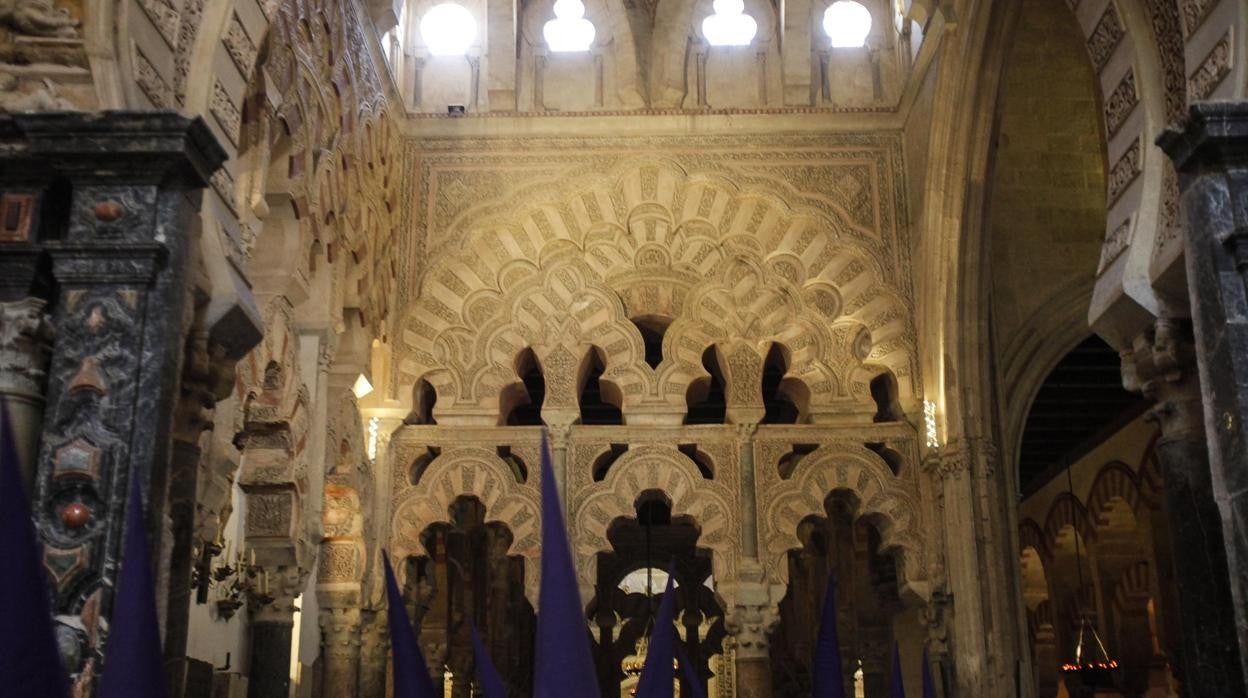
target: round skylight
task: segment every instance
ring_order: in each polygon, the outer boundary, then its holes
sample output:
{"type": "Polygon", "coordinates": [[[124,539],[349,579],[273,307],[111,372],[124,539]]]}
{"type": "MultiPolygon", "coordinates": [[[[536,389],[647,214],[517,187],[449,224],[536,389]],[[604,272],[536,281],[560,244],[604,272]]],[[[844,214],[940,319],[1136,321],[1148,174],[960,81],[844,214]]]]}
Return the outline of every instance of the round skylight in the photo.
{"type": "Polygon", "coordinates": [[[757,32],[757,22],[744,12],[743,0],[714,0],[713,5],[714,13],[703,20],[702,31],[709,44],[713,46],[742,46],[749,45],[757,32]]]}
{"type": "Polygon", "coordinates": [[[420,24],[420,33],[430,53],[437,56],[464,55],[471,46],[476,37],[476,23],[469,11],[461,5],[450,2],[435,5],[423,17],[420,24]]]}
{"type": "Polygon", "coordinates": [[[581,0],[556,0],[553,8],[556,18],[545,23],[543,33],[551,52],[577,52],[589,50],[596,35],[594,24],[584,17],[585,7],[581,0]]]}
{"type": "Polygon", "coordinates": [[[850,0],[838,0],[830,5],[825,12],[822,25],[825,32],[831,40],[831,46],[835,48],[855,48],[865,46],[867,37],[872,27],[872,18],[870,12],[863,4],[850,0]]]}

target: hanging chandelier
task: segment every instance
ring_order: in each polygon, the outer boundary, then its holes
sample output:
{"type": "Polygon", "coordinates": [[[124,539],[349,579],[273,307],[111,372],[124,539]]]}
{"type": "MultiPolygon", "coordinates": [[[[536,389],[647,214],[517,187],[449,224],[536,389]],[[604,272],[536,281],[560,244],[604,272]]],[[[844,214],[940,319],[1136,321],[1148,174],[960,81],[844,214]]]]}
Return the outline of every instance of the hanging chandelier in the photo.
{"type": "Polygon", "coordinates": [[[1114,672],[1120,666],[1116,659],[1111,658],[1091,621],[1081,615],[1073,661],[1062,664],[1061,671],[1066,681],[1068,690],[1074,697],[1101,689],[1114,688],[1114,672]]]}
{"type": "MultiPolygon", "coordinates": [[[[1109,655],[1091,619],[1079,609],[1079,627],[1076,639],[1073,660],[1062,664],[1060,668],[1069,694],[1077,698],[1081,696],[1094,696],[1099,689],[1115,689],[1114,673],[1120,664],[1109,655]]],[[[1075,602],[1081,605],[1084,580],[1078,530],[1074,531],[1075,558],[1079,584],[1075,602]]],[[[1068,492],[1074,498],[1070,466],[1066,468],[1068,492]]]]}

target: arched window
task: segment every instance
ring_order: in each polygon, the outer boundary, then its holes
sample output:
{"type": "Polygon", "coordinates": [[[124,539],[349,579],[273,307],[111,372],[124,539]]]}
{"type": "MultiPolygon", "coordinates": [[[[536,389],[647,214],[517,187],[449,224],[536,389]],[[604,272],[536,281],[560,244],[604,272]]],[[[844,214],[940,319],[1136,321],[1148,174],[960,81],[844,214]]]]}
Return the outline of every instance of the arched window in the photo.
{"type": "Polygon", "coordinates": [[[762,378],[762,395],[765,407],[765,413],[762,424],[796,424],[802,421],[802,409],[794,398],[794,392],[807,392],[799,380],[791,378],[786,381],[785,376],[788,370],[789,360],[784,347],[778,343],[773,343],[765,360],[762,378]]]}
{"type": "Polygon", "coordinates": [[[622,396],[613,384],[602,385],[601,377],[605,369],[605,364],[597,347],[591,347],[584,361],[583,370],[583,382],[579,394],[579,403],[582,425],[620,425],[624,423],[621,410],[622,396]]]}
{"type": "Polygon", "coordinates": [[[593,43],[596,33],[594,25],[585,16],[585,6],[581,0],[556,0],[553,7],[555,18],[546,22],[543,28],[543,35],[551,52],[577,52],[588,51],[593,43]]]}
{"type": "Polygon", "coordinates": [[[418,380],[413,389],[413,408],[406,420],[406,424],[423,425],[433,425],[437,423],[433,413],[437,400],[437,393],[435,388],[424,378],[418,380]]]}
{"type": "Polygon", "coordinates": [[[698,378],[691,383],[686,393],[687,411],[684,424],[726,424],[726,408],[725,383],[715,347],[713,344],[705,350],[702,359],[704,369],[710,374],[708,378],[698,378]]]}
{"type": "Polygon", "coordinates": [[[744,13],[744,0],[714,0],[713,5],[714,13],[703,20],[701,31],[711,46],[745,46],[751,44],[758,30],[756,19],[744,13]]]}
{"type": "Polygon", "coordinates": [[[902,421],[902,411],[898,401],[898,387],[896,379],[891,372],[885,371],[870,381],[870,392],[877,409],[873,421],[878,423],[883,422],[891,422],[902,421]]]}
{"type": "Polygon", "coordinates": [[[663,342],[665,334],[672,321],[668,318],[656,315],[646,315],[632,319],[633,324],[638,328],[643,340],[645,349],[645,361],[652,368],[657,368],[663,358],[663,342]]]}
{"type": "Polygon", "coordinates": [[[447,2],[435,6],[428,11],[421,20],[420,29],[421,36],[431,54],[437,56],[453,56],[466,54],[476,38],[476,22],[469,11],[461,5],[451,2],[447,2]]]}
{"type": "Polygon", "coordinates": [[[851,0],[838,0],[830,5],[825,12],[822,23],[823,28],[830,40],[832,48],[856,48],[865,46],[872,26],[872,18],[870,12],[862,3],[851,0]]]}
{"type": "Polygon", "coordinates": [[[401,38],[406,36],[406,24],[408,13],[404,2],[397,25],[392,27],[383,34],[380,39],[381,48],[387,64],[393,73],[397,73],[398,68],[397,63],[402,54],[401,38]]]}
{"type": "Polygon", "coordinates": [[[541,414],[545,393],[545,381],[541,366],[531,348],[526,348],[517,358],[515,366],[516,373],[521,380],[519,384],[514,384],[504,391],[501,407],[504,411],[503,424],[510,426],[538,426],[545,425],[541,414]]]}

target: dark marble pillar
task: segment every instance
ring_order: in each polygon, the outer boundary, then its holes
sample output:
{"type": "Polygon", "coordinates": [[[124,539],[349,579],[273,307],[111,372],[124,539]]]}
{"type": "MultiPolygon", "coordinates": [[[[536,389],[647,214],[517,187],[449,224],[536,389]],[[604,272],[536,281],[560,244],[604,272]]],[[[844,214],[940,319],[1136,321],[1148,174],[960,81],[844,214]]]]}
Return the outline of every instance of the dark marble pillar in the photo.
{"type": "Polygon", "coordinates": [[[1149,416],[1162,429],[1156,447],[1164,483],[1163,511],[1167,521],[1173,559],[1173,578],[1179,609],[1180,679],[1188,695],[1244,696],[1234,622],[1233,601],[1227,579],[1227,560],[1220,514],[1214,496],[1202,418],[1200,384],[1195,373],[1195,354],[1187,322],[1159,319],[1154,330],[1136,340],[1134,348],[1123,356],[1124,383],[1157,401],[1149,416]]]}
{"type": "Polygon", "coordinates": [[[290,687],[289,670],[293,623],[291,619],[258,616],[252,620],[251,630],[250,669],[248,673],[248,698],[288,698],[290,687]]]}
{"type": "Polygon", "coordinates": [[[194,220],[203,186],[226,156],[202,120],[158,112],[0,114],[0,221],[0,270],[5,294],[20,291],[47,299],[57,331],[51,350],[44,417],[35,478],[34,516],[45,546],[45,563],[57,588],[55,613],[75,620],[64,625],[65,640],[82,660],[71,662],[70,671],[80,672],[90,663],[96,676],[106,670],[107,620],[111,609],[129,476],[141,477],[154,557],[163,542],[171,422],[178,391],[182,348],[190,318],[187,269],[196,245],[194,220]]]}
{"type": "Polygon", "coordinates": [[[1248,693],[1248,101],[1194,104],[1186,121],[1163,134],[1158,142],[1173,160],[1179,174],[1185,220],[1186,265],[1203,394],[1213,493],[1220,506],[1232,605],[1224,611],[1234,622],[1239,648],[1239,696],[1248,693]]]}

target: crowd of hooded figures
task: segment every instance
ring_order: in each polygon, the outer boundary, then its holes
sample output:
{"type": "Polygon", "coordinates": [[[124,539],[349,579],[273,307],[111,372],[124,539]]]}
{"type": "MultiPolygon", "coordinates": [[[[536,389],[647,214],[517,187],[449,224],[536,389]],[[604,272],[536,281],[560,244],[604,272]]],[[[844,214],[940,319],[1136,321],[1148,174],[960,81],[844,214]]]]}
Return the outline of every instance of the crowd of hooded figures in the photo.
{"type": "MultiPolygon", "coordinates": [[[[0,403],[0,531],[5,531],[10,557],[0,575],[0,616],[8,621],[0,636],[0,684],[5,695],[39,698],[69,698],[69,681],[60,659],[32,515],[20,473],[11,423],[0,403]]],[[[549,450],[543,433],[541,469],[542,511],[542,549],[533,692],[535,698],[600,698],[572,557],[550,462],[549,450]]],[[[150,553],[145,530],[140,479],[134,472],[126,472],[129,485],[122,556],[107,646],[107,666],[97,682],[100,698],[167,698],[167,686],[159,635],[150,553]]],[[[676,637],[675,621],[674,570],[670,570],[635,695],[639,698],[674,698],[677,666],[691,695],[705,698],[700,684],[676,637]]],[[[424,659],[388,557],[383,556],[392,652],[394,698],[439,698],[424,659]]],[[[830,576],[823,599],[818,639],[812,660],[813,698],[846,698],[836,619],[835,582],[830,576]]],[[[495,667],[474,624],[471,628],[478,690],[486,698],[507,698],[509,689],[495,667]]],[[[904,698],[900,651],[894,645],[890,698],[904,698]]],[[[937,698],[925,651],[922,664],[922,698],[937,698]]]]}

